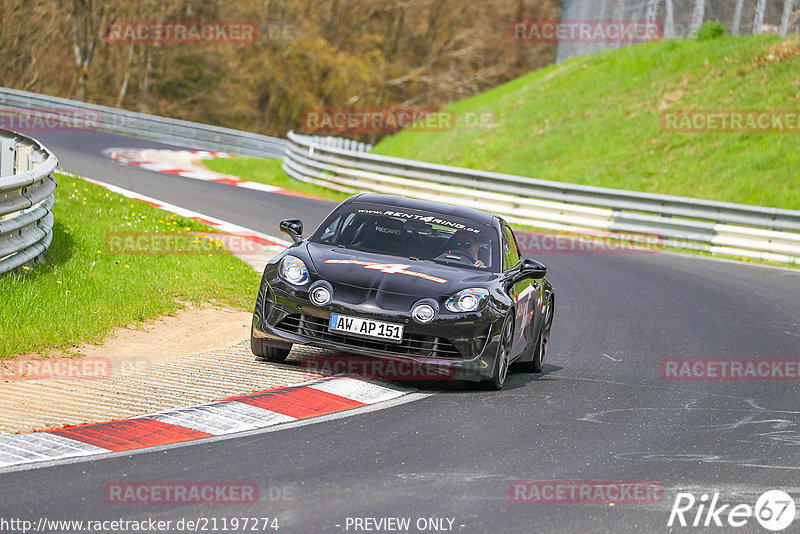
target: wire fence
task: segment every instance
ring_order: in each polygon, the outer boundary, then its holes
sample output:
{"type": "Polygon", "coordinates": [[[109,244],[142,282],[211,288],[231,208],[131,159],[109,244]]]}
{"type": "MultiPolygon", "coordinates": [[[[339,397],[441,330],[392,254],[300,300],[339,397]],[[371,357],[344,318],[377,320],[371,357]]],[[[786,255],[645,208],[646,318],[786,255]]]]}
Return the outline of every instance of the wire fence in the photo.
{"type": "MultiPolygon", "coordinates": [[[[748,34],[775,33],[783,36],[800,31],[800,0],[562,0],[562,21],[654,21],[660,23],[664,38],[684,37],[695,33],[705,21],[714,20],[721,22],[730,34],[748,34]]],[[[572,42],[560,40],[557,47],[556,62],[608,49],[615,49],[631,43],[596,40],[592,42],[572,42]]]]}

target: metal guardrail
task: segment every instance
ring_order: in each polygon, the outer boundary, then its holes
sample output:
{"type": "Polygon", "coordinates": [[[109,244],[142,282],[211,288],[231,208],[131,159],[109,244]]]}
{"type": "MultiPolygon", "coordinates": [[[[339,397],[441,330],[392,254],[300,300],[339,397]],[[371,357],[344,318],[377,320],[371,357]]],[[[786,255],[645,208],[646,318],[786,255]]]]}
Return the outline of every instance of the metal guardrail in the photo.
{"type": "Polygon", "coordinates": [[[619,236],[632,234],[653,237],[666,246],[790,263],[800,263],[800,211],[789,210],[571,184],[441,165],[367,153],[371,147],[348,140],[316,137],[289,132],[282,168],[293,178],[343,192],[371,191],[471,206],[502,215],[510,221],[543,229],[589,235],[619,236]]]}
{"type": "Polygon", "coordinates": [[[57,185],[52,173],[58,163],[54,154],[36,140],[5,130],[0,130],[0,273],[5,273],[20,267],[42,261],[52,240],[54,219],[52,209],[55,202],[54,191],[57,185]]]}
{"type": "Polygon", "coordinates": [[[132,135],[170,144],[211,151],[224,151],[232,154],[273,158],[281,158],[285,148],[285,140],[248,132],[187,121],[128,111],[115,108],[6,88],[0,88],[0,114],[7,107],[12,113],[16,110],[41,112],[46,113],[71,111],[85,113],[91,111],[97,116],[96,126],[98,130],[127,135],[132,135]]]}
{"type": "MultiPolygon", "coordinates": [[[[595,235],[601,232],[608,235],[633,234],[657,237],[662,245],[800,264],[800,211],[771,208],[571,184],[435,164],[371,154],[371,145],[336,137],[315,137],[288,132],[289,141],[252,133],[116,109],[0,87],[0,114],[3,107],[47,113],[56,111],[93,112],[98,116],[98,130],[134,135],[193,148],[265,157],[284,157],[283,169],[294,178],[344,192],[373,191],[474,206],[503,215],[507,220],[548,230],[595,235]]],[[[31,146],[32,164],[43,167],[25,172],[44,172],[16,192],[3,182],[11,183],[6,166],[0,174],[0,272],[13,262],[41,257],[52,237],[52,192],[56,183],[49,175],[56,164],[54,156],[37,142],[15,134],[14,141],[4,140],[2,162],[7,160],[6,152],[16,141],[25,153],[25,141],[31,146]]]]}

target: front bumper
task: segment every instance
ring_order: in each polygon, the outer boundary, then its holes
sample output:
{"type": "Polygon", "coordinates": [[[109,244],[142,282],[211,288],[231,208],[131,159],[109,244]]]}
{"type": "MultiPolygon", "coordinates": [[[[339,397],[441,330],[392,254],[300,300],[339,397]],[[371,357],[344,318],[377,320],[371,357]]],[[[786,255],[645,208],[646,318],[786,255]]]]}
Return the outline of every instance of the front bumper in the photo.
{"type": "Polygon", "coordinates": [[[356,305],[333,302],[323,307],[314,306],[307,298],[307,293],[297,291],[287,292],[270,289],[263,294],[263,301],[257,304],[253,321],[252,335],[278,347],[287,347],[291,344],[300,344],[333,350],[346,355],[355,355],[385,360],[417,370],[409,380],[442,379],[477,381],[490,378],[495,362],[500,331],[503,317],[487,305],[480,313],[459,315],[450,314],[425,325],[417,324],[408,313],[380,308],[373,301],[356,305]],[[404,325],[403,343],[399,344],[341,334],[329,330],[328,324],[332,312],[404,325]]]}

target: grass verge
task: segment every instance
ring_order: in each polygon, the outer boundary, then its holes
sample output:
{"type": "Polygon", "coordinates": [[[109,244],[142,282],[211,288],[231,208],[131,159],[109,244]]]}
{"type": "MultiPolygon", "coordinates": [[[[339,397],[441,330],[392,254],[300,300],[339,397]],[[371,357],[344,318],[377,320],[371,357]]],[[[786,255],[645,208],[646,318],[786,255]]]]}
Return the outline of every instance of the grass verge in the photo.
{"type": "Polygon", "coordinates": [[[800,107],[800,40],[763,36],[725,36],[705,42],[690,39],[644,44],[576,59],[538,70],[487,92],[448,106],[457,116],[454,130],[443,132],[404,131],[380,141],[374,153],[557,181],[800,210],[800,189],[795,171],[800,165],[800,133],[673,133],[661,128],[662,113],[683,110],[793,110],[796,116],[800,107]]]}
{"type": "Polygon", "coordinates": [[[176,253],[155,255],[110,253],[106,244],[108,235],[118,232],[156,232],[185,240],[189,232],[212,232],[211,228],[196,222],[126,198],[81,180],[57,175],[59,186],[56,193],[54,238],[48,254],[47,263],[32,270],[0,276],[0,359],[24,353],[46,353],[52,350],[65,351],[82,342],[100,343],[113,328],[140,323],[180,309],[185,301],[193,304],[212,303],[243,310],[251,309],[260,276],[232,254],[221,252],[216,242],[199,238],[192,253],[176,253]]]}

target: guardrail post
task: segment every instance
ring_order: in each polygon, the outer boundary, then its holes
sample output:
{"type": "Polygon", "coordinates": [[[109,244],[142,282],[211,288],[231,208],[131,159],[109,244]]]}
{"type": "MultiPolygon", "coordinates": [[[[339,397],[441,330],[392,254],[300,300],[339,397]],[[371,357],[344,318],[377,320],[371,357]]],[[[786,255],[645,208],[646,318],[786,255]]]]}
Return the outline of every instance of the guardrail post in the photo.
{"type": "Polygon", "coordinates": [[[0,177],[10,176],[14,174],[14,164],[15,160],[14,149],[14,140],[7,138],[0,138],[0,177]]]}
{"type": "Polygon", "coordinates": [[[31,170],[30,159],[32,151],[32,147],[24,145],[18,145],[16,150],[15,165],[15,173],[25,172],[31,170]]]}

